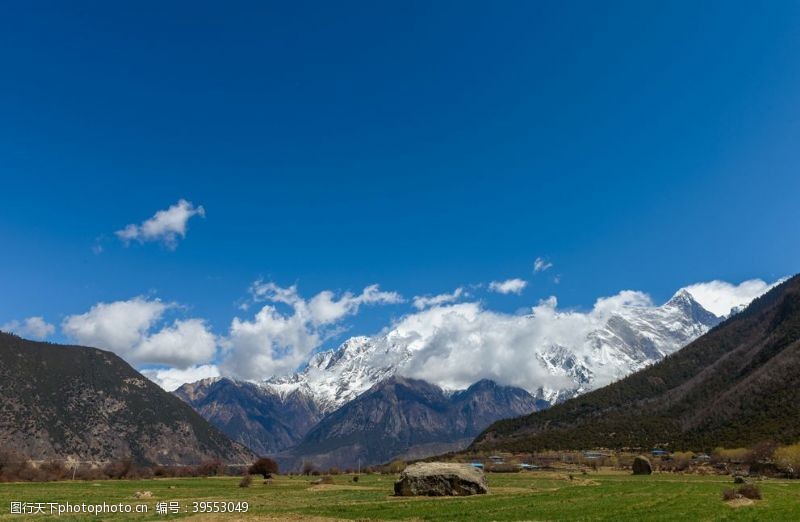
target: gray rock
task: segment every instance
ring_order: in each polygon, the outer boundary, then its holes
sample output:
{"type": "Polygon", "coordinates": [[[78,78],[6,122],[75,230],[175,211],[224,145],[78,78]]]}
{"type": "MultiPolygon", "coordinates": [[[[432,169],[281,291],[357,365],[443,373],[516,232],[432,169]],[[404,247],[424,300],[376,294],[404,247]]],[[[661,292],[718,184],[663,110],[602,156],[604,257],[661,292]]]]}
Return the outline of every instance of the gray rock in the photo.
{"type": "Polygon", "coordinates": [[[400,478],[394,485],[395,495],[400,496],[463,496],[488,493],[488,488],[485,477],[482,471],[468,464],[450,463],[437,463],[418,463],[410,465],[401,473],[400,478]]]}
{"type": "Polygon", "coordinates": [[[633,475],[648,475],[652,474],[652,467],[650,461],[646,457],[642,456],[637,456],[634,460],[632,465],[633,475]]]}

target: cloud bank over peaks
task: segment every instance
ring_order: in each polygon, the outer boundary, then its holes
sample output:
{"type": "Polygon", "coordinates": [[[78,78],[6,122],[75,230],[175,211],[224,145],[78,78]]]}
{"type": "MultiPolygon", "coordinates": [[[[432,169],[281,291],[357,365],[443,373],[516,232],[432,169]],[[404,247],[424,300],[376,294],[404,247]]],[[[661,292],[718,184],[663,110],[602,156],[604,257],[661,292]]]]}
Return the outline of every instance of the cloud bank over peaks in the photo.
{"type": "Polygon", "coordinates": [[[411,355],[402,367],[401,374],[436,383],[447,388],[460,389],[485,378],[531,390],[542,385],[557,388],[569,384],[567,377],[553,374],[536,355],[550,347],[559,346],[568,347],[579,355],[588,354],[587,338],[590,333],[602,327],[613,314],[627,308],[653,306],[650,297],[641,292],[624,291],[614,296],[598,299],[590,312],[566,311],[559,310],[556,296],[544,299],[531,309],[531,314],[522,316],[499,313],[484,309],[479,303],[469,303],[433,308],[406,316],[395,325],[389,336],[410,340],[411,355]]]}
{"type": "Polygon", "coordinates": [[[786,279],[782,278],[770,284],[760,279],[747,280],[737,285],[718,280],[690,285],[685,288],[705,309],[720,317],[729,315],[733,309],[747,304],[757,297],[765,293],[786,279]]]}
{"type": "Polygon", "coordinates": [[[307,360],[313,351],[321,346],[323,342],[342,331],[341,322],[344,318],[356,314],[363,305],[383,305],[400,303],[404,300],[398,293],[382,291],[377,284],[366,286],[360,294],[345,292],[339,295],[329,290],[322,291],[307,300],[298,293],[297,286],[281,287],[271,282],[256,281],[250,289],[253,302],[267,302],[251,319],[233,318],[227,338],[223,342],[225,353],[221,366],[223,373],[246,379],[259,379],[291,372],[307,360]]]}
{"type": "MultiPolygon", "coordinates": [[[[684,322],[679,309],[655,305],[648,294],[630,289],[596,300],[590,310],[560,309],[555,295],[541,300],[526,313],[516,314],[493,311],[460,287],[446,294],[414,296],[406,313],[373,336],[360,338],[377,347],[372,355],[359,352],[359,364],[396,367],[399,374],[422,379],[452,389],[464,388],[483,378],[532,390],[542,386],[557,390],[576,382],[575,367],[589,372],[592,383],[601,384],[620,377],[618,367],[636,368],[661,354],[670,353],[704,331],[684,322]],[[610,318],[617,316],[614,324],[626,324],[624,332],[607,326],[610,318]],[[641,359],[642,347],[650,346],[641,359]]],[[[322,346],[348,329],[347,321],[366,306],[386,306],[405,302],[401,294],[370,285],[359,292],[323,290],[307,297],[300,294],[297,285],[285,287],[259,280],[249,287],[248,308],[232,319],[226,333],[215,334],[206,320],[185,316],[185,307],[145,295],[118,301],[97,303],[84,313],[69,315],[61,323],[61,332],[76,343],[113,351],[167,389],[201,378],[221,376],[257,380],[289,375],[305,365],[322,346]]],[[[775,285],[757,279],[735,284],[719,281],[694,284],[684,288],[701,305],[718,316],[727,315],[732,307],[743,306],[775,285]]],[[[53,334],[54,327],[38,316],[1,327],[39,339],[53,334]]],[[[488,290],[504,294],[519,294],[528,283],[518,278],[489,283],[488,290]]]]}

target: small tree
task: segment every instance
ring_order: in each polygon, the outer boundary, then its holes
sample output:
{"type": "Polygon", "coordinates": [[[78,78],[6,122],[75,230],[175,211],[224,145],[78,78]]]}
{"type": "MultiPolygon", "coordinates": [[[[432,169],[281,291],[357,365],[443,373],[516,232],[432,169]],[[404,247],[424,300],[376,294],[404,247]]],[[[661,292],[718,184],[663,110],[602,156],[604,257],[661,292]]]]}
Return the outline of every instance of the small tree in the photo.
{"type": "Polygon", "coordinates": [[[778,467],[792,477],[798,476],[800,473],[800,444],[795,444],[789,446],[781,447],[775,450],[774,455],[774,460],[778,467]]]}
{"type": "Polygon", "coordinates": [[[775,442],[769,440],[760,442],[754,445],[747,456],[746,462],[751,466],[757,465],[763,462],[766,462],[771,460],[778,446],[775,442]]]}
{"type": "Polygon", "coordinates": [[[216,459],[217,460],[212,460],[206,461],[197,466],[195,473],[199,476],[219,476],[223,475],[225,471],[225,467],[220,460],[216,459]]]}
{"type": "Polygon", "coordinates": [[[269,458],[261,457],[254,463],[250,467],[248,471],[251,474],[261,475],[265,479],[269,478],[273,474],[278,474],[279,468],[278,463],[269,458]]]}
{"type": "Polygon", "coordinates": [[[389,463],[388,469],[389,473],[396,474],[401,472],[406,468],[406,464],[403,460],[397,459],[389,463]]]}
{"type": "Polygon", "coordinates": [[[307,460],[302,462],[302,474],[305,475],[310,475],[314,470],[314,466],[313,462],[307,460]]]}

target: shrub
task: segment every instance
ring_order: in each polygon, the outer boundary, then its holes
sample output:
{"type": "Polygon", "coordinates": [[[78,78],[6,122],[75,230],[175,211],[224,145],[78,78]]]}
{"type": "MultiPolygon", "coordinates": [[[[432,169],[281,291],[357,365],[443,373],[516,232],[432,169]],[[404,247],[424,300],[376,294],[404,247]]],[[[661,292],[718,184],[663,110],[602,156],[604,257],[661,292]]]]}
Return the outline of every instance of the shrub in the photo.
{"type": "Polygon", "coordinates": [[[694,456],[691,452],[675,452],[672,456],[672,469],[675,471],[686,471],[690,467],[692,460],[694,456]]]}
{"type": "Polygon", "coordinates": [[[776,465],[790,476],[796,476],[800,475],[800,444],[795,444],[789,446],[781,447],[775,450],[773,456],[776,465]]]}
{"type": "Polygon", "coordinates": [[[225,467],[221,461],[216,459],[214,460],[206,461],[196,467],[195,472],[196,476],[222,476],[225,472],[225,467]]]}
{"type": "Polygon", "coordinates": [[[360,476],[356,475],[352,477],[352,481],[354,482],[358,482],[359,478],[359,477],[360,476]]]}
{"type": "Polygon", "coordinates": [[[717,462],[743,463],[749,460],[750,450],[746,448],[735,448],[727,449],[729,448],[717,447],[712,454],[712,461],[717,462]]]}
{"type": "Polygon", "coordinates": [[[247,474],[242,477],[242,478],[239,483],[239,487],[242,488],[247,488],[251,486],[253,480],[252,475],[248,474],[247,474]]]}
{"type": "Polygon", "coordinates": [[[260,458],[249,468],[248,473],[252,474],[261,475],[265,479],[271,478],[271,474],[278,474],[279,470],[279,466],[274,460],[264,457],[260,458]]]}
{"type": "Polygon", "coordinates": [[[91,481],[102,480],[107,478],[104,474],[102,470],[98,467],[86,466],[81,467],[79,466],[77,470],[75,475],[76,479],[87,481],[91,481]]]}
{"type": "Polygon", "coordinates": [[[61,480],[66,476],[67,472],[65,465],[62,461],[52,460],[45,463],[40,466],[40,470],[43,474],[45,480],[61,480]]]}
{"type": "Polygon", "coordinates": [[[760,489],[757,485],[753,484],[746,484],[739,488],[738,493],[743,497],[754,500],[758,500],[762,499],[762,495],[760,489]]]}
{"type": "Polygon", "coordinates": [[[518,465],[508,463],[506,464],[493,464],[487,467],[489,472],[496,473],[514,473],[520,471],[520,469],[518,465]]]}
{"type": "Polygon", "coordinates": [[[16,452],[8,450],[0,450],[0,481],[7,481],[26,480],[21,477],[26,474],[31,466],[29,462],[20,454],[16,452]]]}
{"type": "Polygon", "coordinates": [[[405,461],[401,460],[393,460],[388,466],[388,472],[392,474],[396,474],[401,472],[405,469],[406,465],[405,461]]]}
{"type": "Polygon", "coordinates": [[[756,484],[745,484],[737,490],[731,489],[725,489],[722,496],[723,500],[727,501],[739,498],[745,498],[753,500],[762,500],[762,495],[760,489],[756,484]]]}
{"type": "Polygon", "coordinates": [[[103,469],[103,471],[108,478],[113,479],[131,478],[133,467],[133,461],[130,459],[124,459],[122,460],[108,463],[103,469]]]}
{"type": "Polygon", "coordinates": [[[770,461],[778,446],[774,441],[762,441],[752,447],[747,458],[747,463],[751,466],[757,465],[757,464],[770,461]]]}

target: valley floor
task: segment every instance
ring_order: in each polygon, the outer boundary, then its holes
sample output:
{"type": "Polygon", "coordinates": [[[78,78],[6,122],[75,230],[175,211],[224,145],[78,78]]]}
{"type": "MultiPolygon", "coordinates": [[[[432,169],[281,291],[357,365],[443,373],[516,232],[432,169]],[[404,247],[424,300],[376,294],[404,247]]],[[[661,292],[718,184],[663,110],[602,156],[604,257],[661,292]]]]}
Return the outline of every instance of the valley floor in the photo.
{"type": "Polygon", "coordinates": [[[205,521],[244,520],[289,520],[318,522],[343,519],[350,520],[671,520],[800,520],[800,481],[770,480],[758,481],[764,500],[738,502],[738,508],[722,502],[722,490],[733,487],[731,477],[666,474],[638,477],[612,472],[575,474],[571,480],[566,473],[533,473],[487,474],[491,494],[464,498],[396,498],[392,496],[393,475],[362,475],[356,484],[349,475],[334,476],[332,485],[311,485],[312,477],[279,477],[266,484],[259,478],[248,488],[239,488],[239,478],[201,478],[116,481],[0,484],[0,520],[55,518],[59,520],[160,520],[177,519],[205,521]],[[45,517],[41,515],[26,517],[11,514],[11,502],[24,502],[148,504],[149,514],[45,517]],[[191,514],[193,501],[249,502],[248,514],[191,514]],[[156,514],[156,502],[176,502],[190,512],[170,515],[156,514]],[[153,498],[139,501],[133,497],[137,491],[152,491],[153,498]]]}

